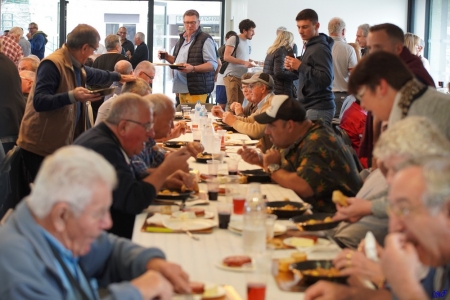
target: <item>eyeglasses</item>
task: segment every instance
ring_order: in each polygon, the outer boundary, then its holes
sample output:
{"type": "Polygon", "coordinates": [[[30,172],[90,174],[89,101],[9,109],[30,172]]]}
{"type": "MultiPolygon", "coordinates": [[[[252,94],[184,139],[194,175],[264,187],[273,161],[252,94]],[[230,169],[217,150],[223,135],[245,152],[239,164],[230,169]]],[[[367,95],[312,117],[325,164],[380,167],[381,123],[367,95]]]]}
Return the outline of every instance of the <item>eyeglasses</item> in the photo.
{"type": "Polygon", "coordinates": [[[244,86],[242,86],[241,88],[242,92],[243,90],[247,90],[250,89],[248,85],[244,86]]]}
{"type": "Polygon", "coordinates": [[[183,22],[185,26],[186,25],[192,25],[193,26],[197,24],[197,21],[193,21],[189,22],[183,22]]]}
{"type": "Polygon", "coordinates": [[[90,48],[91,48],[95,51],[97,51],[98,47],[95,47],[89,44],[88,44],[90,48]]]}
{"type": "Polygon", "coordinates": [[[415,213],[416,212],[420,209],[420,205],[406,206],[402,205],[404,206],[395,205],[391,203],[389,203],[386,209],[388,215],[394,215],[398,217],[406,217],[410,216],[411,213],[415,213]]]}
{"type": "Polygon", "coordinates": [[[118,34],[127,34],[127,32],[118,32],[118,34]]]}
{"type": "Polygon", "coordinates": [[[154,80],[155,77],[154,76],[150,76],[146,73],[142,71],[141,72],[151,80],[154,80]]]}
{"type": "Polygon", "coordinates": [[[358,93],[357,93],[355,97],[360,101],[361,101],[361,100],[364,95],[366,90],[366,86],[365,86],[363,87],[362,87],[358,93]]]}
{"type": "Polygon", "coordinates": [[[123,119],[126,121],[134,123],[139,125],[143,127],[146,132],[150,132],[153,128],[154,124],[153,122],[144,123],[144,124],[140,122],[129,119],[123,119]]]}
{"type": "Polygon", "coordinates": [[[36,29],[38,28],[34,27],[32,28],[28,28],[28,30],[36,29]]]}

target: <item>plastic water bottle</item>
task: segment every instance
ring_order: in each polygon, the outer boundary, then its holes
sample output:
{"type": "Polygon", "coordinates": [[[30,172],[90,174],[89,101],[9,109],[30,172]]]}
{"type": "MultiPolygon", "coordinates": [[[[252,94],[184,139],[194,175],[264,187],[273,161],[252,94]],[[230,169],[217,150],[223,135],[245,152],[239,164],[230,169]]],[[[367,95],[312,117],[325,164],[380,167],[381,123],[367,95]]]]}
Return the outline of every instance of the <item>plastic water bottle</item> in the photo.
{"type": "Polygon", "coordinates": [[[252,183],[249,184],[246,202],[244,207],[243,226],[243,248],[245,254],[252,256],[256,256],[264,253],[266,249],[266,228],[265,224],[266,216],[266,204],[262,197],[260,190],[260,183],[252,183]]]}
{"type": "Polygon", "coordinates": [[[206,109],[205,105],[202,105],[201,110],[201,116],[204,117],[208,117],[207,109],[206,109]]]}
{"type": "Polygon", "coordinates": [[[195,117],[198,118],[200,117],[200,114],[202,106],[199,100],[198,100],[195,106],[195,117]]]}

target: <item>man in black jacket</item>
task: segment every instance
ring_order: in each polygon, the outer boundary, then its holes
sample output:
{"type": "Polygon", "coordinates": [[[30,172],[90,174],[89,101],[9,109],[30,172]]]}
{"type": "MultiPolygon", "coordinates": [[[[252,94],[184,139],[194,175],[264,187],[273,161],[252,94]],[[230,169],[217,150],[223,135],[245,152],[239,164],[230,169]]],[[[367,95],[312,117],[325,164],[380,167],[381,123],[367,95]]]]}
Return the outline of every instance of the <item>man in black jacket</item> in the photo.
{"type": "Polygon", "coordinates": [[[109,231],[117,235],[131,239],[134,225],[135,215],[140,213],[151,204],[156,197],[156,193],[164,186],[170,189],[180,188],[183,183],[189,187],[192,183],[190,175],[176,170],[189,168],[186,161],[191,154],[184,148],[171,154],[170,159],[166,160],[156,169],[152,170],[150,175],[137,177],[130,162],[130,157],[139,154],[142,150],[146,141],[154,136],[153,123],[153,115],[151,104],[141,96],[129,93],[125,93],[115,99],[108,116],[104,122],[87,131],[78,138],[74,143],[96,151],[106,158],[114,167],[117,173],[119,183],[113,194],[113,203],[110,209],[113,225],[109,231]]]}
{"type": "Polygon", "coordinates": [[[307,118],[312,121],[322,119],[325,125],[330,125],[333,117],[335,109],[334,96],[332,90],[332,84],[334,76],[331,50],[334,43],[333,39],[323,33],[319,33],[319,29],[320,25],[317,13],[311,9],[305,9],[298,13],[296,18],[298,30],[304,42],[306,42],[304,55],[299,59],[287,56],[285,60],[285,68],[299,74],[299,85],[297,91],[298,99],[307,111],[307,118]]]}
{"type": "MultiPolygon", "coordinates": [[[[214,83],[215,71],[218,67],[216,46],[211,36],[201,30],[200,26],[199,13],[195,10],[187,10],[183,17],[185,32],[180,35],[180,39],[175,46],[173,56],[165,53],[165,60],[172,64],[179,64],[184,67],[174,70],[173,87],[173,92],[179,94],[180,103],[196,103],[198,100],[203,103],[206,101],[208,94],[212,92],[214,88],[214,83]]],[[[159,58],[161,59],[160,53],[159,58]]]]}
{"type": "Polygon", "coordinates": [[[147,46],[144,41],[145,41],[145,37],[144,33],[140,32],[137,32],[134,38],[134,41],[136,45],[136,48],[134,54],[133,54],[129,51],[126,52],[126,54],[129,59],[129,60],[133,67],[133,69],[141,62],[147,60],[148,62],[149,58],[149,51],[147,46]]]}

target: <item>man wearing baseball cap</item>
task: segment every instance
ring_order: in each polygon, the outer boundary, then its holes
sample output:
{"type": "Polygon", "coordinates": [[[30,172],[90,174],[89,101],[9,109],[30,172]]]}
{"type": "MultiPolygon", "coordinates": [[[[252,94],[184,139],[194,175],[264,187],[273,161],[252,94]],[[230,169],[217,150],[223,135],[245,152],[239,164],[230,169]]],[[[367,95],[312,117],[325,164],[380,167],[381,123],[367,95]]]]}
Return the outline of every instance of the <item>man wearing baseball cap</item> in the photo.
{"type": "Polygon", "coordinates": [[[258,146],[263,152],[270,148],[272,145],[267,136],[264,135],[265,125],[255,122],[254,116],[266,111],[274,97],[273,91],[274,83],[273,79],[269,74],[260,72],[253,75],[250,79],[242,80],[242,83],[247,84],[251,91],[252,95],[249,101],[257,105],[256,111],[248,117],[244,117],[236,116],[230,112],[223,113],[222,120],[225,123],[231,126],[240,133],[248,135],[253,139],[260,139],[260,143],[258,146]]]}
{"type": "Polygon", "coordinates": [[[265,112],[254,116],[254,120],[261,124],[267,124],[265,131],[273,144],[273,148],[267,151],[264,155],[257,152],[253,149],[243,148],[238,151],[244,161],[261,166],[271,175],[272,180],[282,186],[293,190],[306,201],[312,204],[314,212],[335,212],[335,206],[331,200],[333,190],[339,190],[348,196],[354,196],[361,186],[362,182],[351,154],[340,138],[335,135],[331,128],[323,124],[321,120],[311,121],[306,118],[306,112],[299,102],[292,98],[282,95],[273,97],[271,104],[265,112]]]}

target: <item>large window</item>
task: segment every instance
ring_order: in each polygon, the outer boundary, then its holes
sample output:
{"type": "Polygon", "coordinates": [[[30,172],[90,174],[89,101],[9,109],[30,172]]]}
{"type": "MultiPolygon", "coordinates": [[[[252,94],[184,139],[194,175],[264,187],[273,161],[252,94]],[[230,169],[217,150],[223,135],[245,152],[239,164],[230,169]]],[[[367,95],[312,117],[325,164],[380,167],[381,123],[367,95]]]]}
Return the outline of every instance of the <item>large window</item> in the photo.
{"type": "Polygon", "coordinates": [[[448,0],[432,0],[430,7],[430,22],[429,39],[428,43],[429,49],[428,56],[430,61],[431,73],[436,83],[443,82],[445,86],[450,80],[450,8],[448,0]]]}

